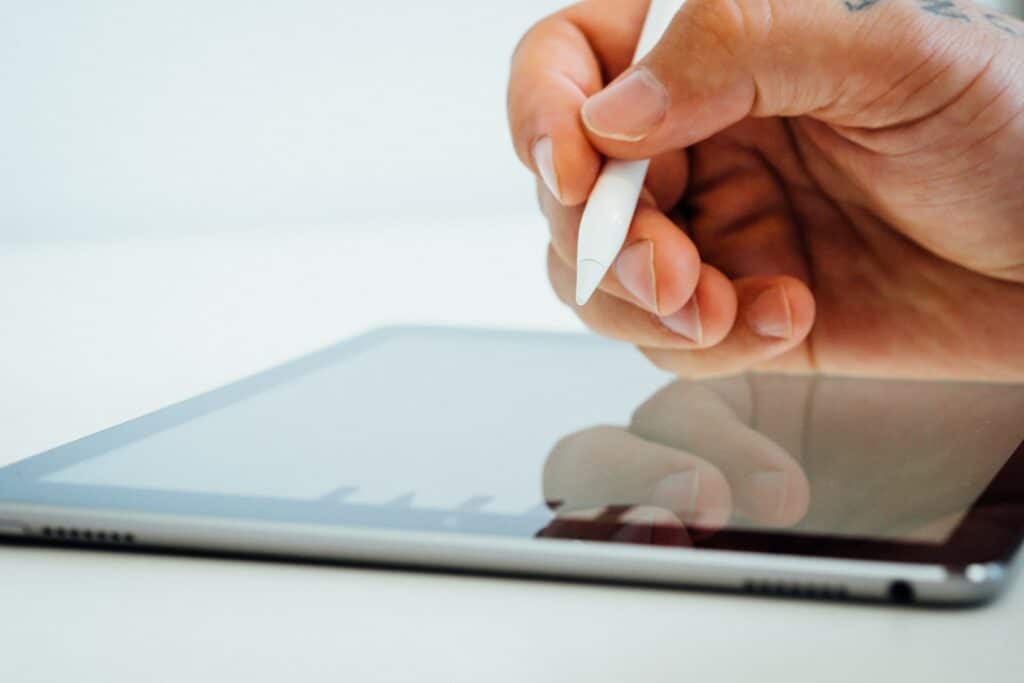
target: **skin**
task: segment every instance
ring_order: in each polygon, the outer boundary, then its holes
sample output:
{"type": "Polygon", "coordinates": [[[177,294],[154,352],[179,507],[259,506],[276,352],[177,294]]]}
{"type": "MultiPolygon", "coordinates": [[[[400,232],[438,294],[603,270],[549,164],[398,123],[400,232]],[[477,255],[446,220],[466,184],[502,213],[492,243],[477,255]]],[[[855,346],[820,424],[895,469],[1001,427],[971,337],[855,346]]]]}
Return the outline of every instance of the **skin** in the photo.
{"type": "MultiPolygon", "coordinates": [[[[936,0],[688,0],[657,48],[634,68],[629,66],[647,8],[647,0],[589,0],[542,20],[522,39],[513,59],[508,98],[509,121],[517,154],[538,177],[538,195],[552,232],[548,272],[557,295],[596,332],[636,344],[656,365],[683,376],[726,374],[750,369],[853,375],[1024,381],[1024,84],[1024,24],[968,3],[936,0]],[[614,269],[586,307],[575,306],[575,248],[581,211],[605,157],[654,159],[645,192],[624,248],[649,241],[653,304],[634,295],[614,269]],[[666,112],[640,134],[617,135],[615,115],[588,116],[590,99],[637,70],[661,86],[666,112]],[[686,309],[701,321],[697,341],[675,333],[663,320],[686,309]],[[533,145],[545,136],[552,141],[553,189],[541,179],[533,145]]],[[[647,276],[633,268],[633,284],[647,276]]]]}

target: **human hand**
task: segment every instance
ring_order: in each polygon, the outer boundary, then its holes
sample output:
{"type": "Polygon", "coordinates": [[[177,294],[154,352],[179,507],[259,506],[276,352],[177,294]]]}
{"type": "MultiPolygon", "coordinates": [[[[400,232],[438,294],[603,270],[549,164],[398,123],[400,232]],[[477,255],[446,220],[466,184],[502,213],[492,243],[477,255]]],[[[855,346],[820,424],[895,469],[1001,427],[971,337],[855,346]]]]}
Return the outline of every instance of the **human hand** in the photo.
{"type": "Polygon", "coordinates": [[[683,376],[721,374],[751,368],[848,374],[1024,379],[1024,337],[1017,332],[1024,304],[1024,24],[964,2],[924,0],[829,0],[812,4],[793,0],[689,0],[655,50],[633,69],[628,66],[645,16],[647,0],[590,0],[562,11],[534,26],[515,52],[509,89],[509,118],[517,154],[538,176],[539,199],[551,227],[550,277],[558,296],[598,333],[636,343],[655,364],[683,376]],[[602,156],[653,159],[645,193],[620,256],[590,304],[577,308],[573,300],[576,241],[581,208],[601,168],[602,156]]]}

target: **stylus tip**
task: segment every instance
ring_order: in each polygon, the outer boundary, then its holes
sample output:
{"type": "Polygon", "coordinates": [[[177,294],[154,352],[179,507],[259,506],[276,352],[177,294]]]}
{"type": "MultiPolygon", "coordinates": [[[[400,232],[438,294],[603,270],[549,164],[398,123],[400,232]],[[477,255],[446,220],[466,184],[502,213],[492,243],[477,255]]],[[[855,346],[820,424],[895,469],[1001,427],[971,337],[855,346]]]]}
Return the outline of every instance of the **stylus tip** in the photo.
{"type": "Polygon", "coordinates": [[[588,259],[582,259],[578,265],[576,291],[576,302],[578,306],[584,306],[590,299],[599,286],[608,268],[596,260],[588,259]]]}

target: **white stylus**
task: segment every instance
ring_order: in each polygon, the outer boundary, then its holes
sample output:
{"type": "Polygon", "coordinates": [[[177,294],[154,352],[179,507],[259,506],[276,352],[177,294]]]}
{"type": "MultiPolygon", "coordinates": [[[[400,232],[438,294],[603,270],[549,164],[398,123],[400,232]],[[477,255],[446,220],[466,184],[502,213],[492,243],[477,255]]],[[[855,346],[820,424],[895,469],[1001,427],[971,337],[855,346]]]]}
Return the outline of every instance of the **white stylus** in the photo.
{"type": "MultiPolygon", "coordinates": [[[[576,301],[581,306],[587,303],[600,284],[622,247],[637,206],[649,165],[649,160],[625,161],[612,159],[607,161],[589,197],[581,219],[578,243],[576,301]]],[[[634,63],[646,56],[662,37],[682,4],[682,0],[652,0],[634,57],[634,63]]]]}

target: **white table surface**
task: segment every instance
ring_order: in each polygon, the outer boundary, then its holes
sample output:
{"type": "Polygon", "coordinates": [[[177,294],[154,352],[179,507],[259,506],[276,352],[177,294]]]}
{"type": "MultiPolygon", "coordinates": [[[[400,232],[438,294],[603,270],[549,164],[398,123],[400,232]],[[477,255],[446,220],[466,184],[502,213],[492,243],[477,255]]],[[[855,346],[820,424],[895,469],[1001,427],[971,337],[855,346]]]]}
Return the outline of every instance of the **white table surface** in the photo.
{"type": "MultiPolygon", "coordinates": [[[[978,610],[940,611],[823,603],[686,592],[276,563],[70,551],[0,545],[0,681],[354,680],[793,681],[925,681],[1010,680],[1024,672],[1024,652],[1017,641],[1024,621],[1024,589],[1016,584],[1000,602],[978,610]]],[[[0,465],[158,407],[381,323],[422,321],[575,330],[576,322],[549,294],[543,274],[544,227],[535,216],[524,214],[489,223],[424,222],[413,232],[405,222],[186,238],[0,248],[0,426],[0,465]],[[427,256],[445,253],[442,269],[427,256]]]]}

